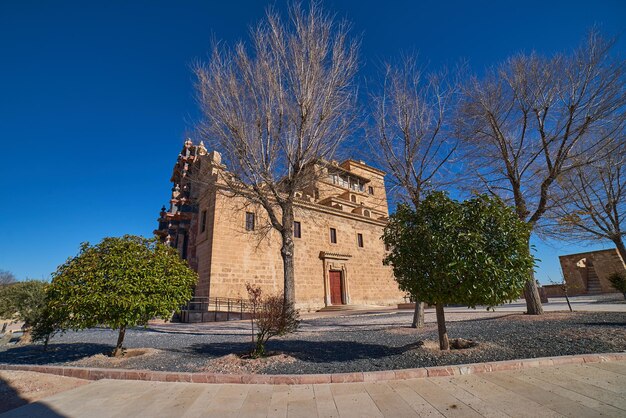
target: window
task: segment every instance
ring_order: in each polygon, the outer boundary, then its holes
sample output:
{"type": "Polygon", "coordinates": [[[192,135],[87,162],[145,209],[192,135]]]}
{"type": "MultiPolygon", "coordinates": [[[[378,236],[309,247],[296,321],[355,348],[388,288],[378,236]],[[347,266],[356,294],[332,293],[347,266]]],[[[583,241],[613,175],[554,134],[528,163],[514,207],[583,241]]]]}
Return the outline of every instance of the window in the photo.
{"type": "Polygon", "coordinates": [[[350,195],[350,200],[355,203],[357,202],[357,199],[355,195],[350,195]]]}
{"type": "Polygon", "coordinates": [[[334,244],[338,243],[337,242],[337,238],[336,229],[334,228],[330,228],[330,242],[334,244]]]}
{"type": "Polygon", "coordinates": [[[201,218],[200,222],[201,232],[205,232],[206,228],[206,218],[207,212],[205,209],[201,214],[201,218]]]}
{"type": "Polygon", "coordinates": [[[301,223],[297,221],[294,221],[293,225],[293,229],[294,237],[297,238],[301,238],[301,223]]]}
{"type": "Polygon", "coordinates": [[[363,214],[365,217],[370,217],[371,215],[369,210],[365,210],[364,209],[363,214]]]}
{"type": "Polygon", "coordinates": [[[350,187],[353,191],[354,190],[362,192],[364,191],[364,185],[360,179],[350,178],[350,187]]]}
{"type": "Polygon", "coordinates": [[[372,186],[368,186],[368,192],[370,195],[374,195],[374,188],[372,186]]]}
{"type": "Polygon", "coordinates": [[[253,231],[255,228],[255,214],[251,212],[246,212],[245,225],[246,230],[249,231],[253,231]]]}
{"type": "Polygon", "coordinates": [[[358,247],[364,247],[363,236],[361,233],[358,233],[357,236],[357,241],[358,247]]]}

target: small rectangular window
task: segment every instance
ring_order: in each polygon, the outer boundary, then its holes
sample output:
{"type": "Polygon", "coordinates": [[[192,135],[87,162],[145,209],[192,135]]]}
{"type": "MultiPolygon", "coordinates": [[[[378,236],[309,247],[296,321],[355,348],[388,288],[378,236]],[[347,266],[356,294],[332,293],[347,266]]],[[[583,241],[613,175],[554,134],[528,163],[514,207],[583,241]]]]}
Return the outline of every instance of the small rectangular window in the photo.
{"type": "Polygon", "coordinates": [[[255,214],[251,212],[246,212],[245,227],[247,231],[253,231],[255,228],[255,214]]]}
{"type": "Polygon", "coordinates": [[[301,223],[297,221],[294,221],[293,225],[293,229],[294,237],[297,238],[301,238],[301,223]]]}
{"type": "Polygon", "coordinates": [[[201,228],[201,232],[205,232],[206,228],[206,220],[207,212],[205,209],[201,214],[201,219],[200,224],[201,228]]]}
{"type": "Polygon", "coordinates": [[[336,229],[334,228],[330,228],[330,242],[334,244],[338,243],[337,242],[337,238],[336,229]]]}
{"type": "Polygon", "coordinates": [[[374,190],[372,186],[368,186],[368,192],[370,195],[374,195],[374,190]]]}
{"type": "Polygon", "coordinates": [[[364,246],[363,239],[363,235],[360,233],[357,234],[357,239],[358,247],[362,247],[361,248],[364,246]]]}

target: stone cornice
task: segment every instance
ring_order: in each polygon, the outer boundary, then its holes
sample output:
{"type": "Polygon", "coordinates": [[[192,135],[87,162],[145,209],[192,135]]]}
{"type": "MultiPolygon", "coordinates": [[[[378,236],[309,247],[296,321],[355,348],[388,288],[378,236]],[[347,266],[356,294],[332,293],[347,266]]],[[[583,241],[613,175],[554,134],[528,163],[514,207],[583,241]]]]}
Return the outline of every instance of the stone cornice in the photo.
{"type": "Polygon", "coordinates": [[[345,254],[329,252],[321,251],[319,255],[320,260],[321,259],[326,259],[343,260],[347,260],[353,256],[349,254],[345,254]]]}

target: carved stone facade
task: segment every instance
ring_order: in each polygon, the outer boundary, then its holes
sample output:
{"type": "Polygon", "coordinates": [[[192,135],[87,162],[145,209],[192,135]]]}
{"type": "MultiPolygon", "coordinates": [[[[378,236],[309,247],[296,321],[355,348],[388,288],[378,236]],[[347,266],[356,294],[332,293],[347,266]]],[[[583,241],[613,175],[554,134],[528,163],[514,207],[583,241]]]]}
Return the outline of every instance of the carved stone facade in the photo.
{"type": "MultiPolygon", "coordinates": [[[[618,292],[612,286],[608,279],[609,276],[614,273],[622,273],[626,272],[626,267],[622,259],[616,249],[608,249],[596,251],[565,255],[559,257],[560,263],[567,286],[569,295],[583,295],[618,292]]],[[[563,292],[561,286],[557,285],[544,286],[549,296],[562,296],[563,292]]]]}
{"type": "MultiPolygon", "coordinates": [[[[298,223],[300,235],[295,237],[295,260],[296,304],[299,309],[311,310],[337,303],[359,305],[391,305],[402,301],[403,295],[393,277],[391,268],[382,264],[385,253],[384,244],[380,238],[388,219],[388,207],[383,172],[367,165],[361,161],[347,160],[340,164],[333,162],[317,165],[324,175],[320,180],[298,194],[294,220],[298,223]],[[331,275],[335,287],[340,286],[341,299],[331,298],[331,275]]],[[[169,211],[162,211],[157,232],[163,241],[179,249],[180,253],[199,274],[199,281],[195,289],[195,296],[246,298],[245,284],[249,282],[260,286],[265,293],[281,293],[283,285],[283,268],[280,253],[280,235],[269,227],[266,212],[262,207],[253,205],[242,197],[230,195],[222,179],[226,169],[218,152],[208,153],[202,144],[196,146],[187,140],[175,166],[172,181],[174,185],[169,211]]]]}

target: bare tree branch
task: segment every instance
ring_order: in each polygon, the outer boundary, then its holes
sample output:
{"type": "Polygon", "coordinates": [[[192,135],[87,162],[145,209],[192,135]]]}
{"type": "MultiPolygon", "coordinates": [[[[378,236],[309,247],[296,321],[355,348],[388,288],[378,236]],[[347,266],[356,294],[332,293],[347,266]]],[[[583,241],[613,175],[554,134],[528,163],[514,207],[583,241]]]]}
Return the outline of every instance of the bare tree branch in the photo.
{"type": "Polygon", "coordinates": [[[223,180],[231,192],[260,204],[266,211],[271,224],[281,235],[285,285],[285,301],[294,302],[293,235],[294,200],[297,193],[314,183],[321,171],[314,167],[318,161],[330,161],[339,145],[353,130],[355,121],[356,89],[354,82],[358,61],[358,43],[348,37],[349,24],[337,21],[314,2],[305,10],[297,4],[290,7],[289,20],[285,21],[270,9],[265,20],[252,30],[250,44],[239,43],[232,50],[220,44],[215,45],[208,63],[195,66],[197,99],[203,115],[197,131],[206,144],[221,153],[228,171],[223,180]]]}
{"type": "MultiPolygon", "coordinates": [[[[478,180],[471,187],[491,191],[514,206],[520,219],[531,224],[536,232],[542,232],[546,217],[550,216],[558,202],[555,193],[559,179],[572,171],[603,159],[615,149],[615,135],[623,128],[626,117],[625,61],[611,56],[613,41],[605,41],[595,32],[591,32],[586,41],[571,54],[542,57],[535,53],[516,55],[494,69],[489,70],[483,79],[472,78],[462,91],[463,98],[457,120],[457,133],[462,141],[467,164],[478,180]]],[[[528,311],[542,311],[532,279],[526,292],[528,311]],[[529,291],[537,301],[529,302],[529,291]]]]}

